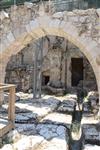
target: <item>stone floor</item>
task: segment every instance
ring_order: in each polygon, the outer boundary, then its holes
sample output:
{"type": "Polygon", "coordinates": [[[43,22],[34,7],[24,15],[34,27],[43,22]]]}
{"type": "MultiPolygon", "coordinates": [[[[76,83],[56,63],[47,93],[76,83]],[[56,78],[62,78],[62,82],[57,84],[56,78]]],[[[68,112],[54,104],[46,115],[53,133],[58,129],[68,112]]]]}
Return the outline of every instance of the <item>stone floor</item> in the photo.
{"type": "Polygon", "coordinates": [[[88,144],[84,146],[84,150],[100,150],[100,146],[94,145],[90,145],[88,144]]]}
{"type": "MultiPolygon", "coordinates": [[[[16,108],[15,125],[15,129],[7,134],[4,138],[3,141],[3,145],[4,145],[0,150],[69,150],[69,131],[71,126],[72,120],[72,113],[74,112],[74,108],[76,104],[77,95],[73,94],[68,94],[63,97],[59,97],[51,96],[48,95],[44,96],[40,99],[33,100],[31,94],[17,93],[16,108]]],[[[83,116],[82,124],[84,131],[85,134],[88,139],[86,139],[87,142],[89,138],[95,141],[95,139],[97,140],[96,141],[100,140],[100,131],[98,127],[95,133],[94,129],[93,130],[91,129],[96,126],[93,126],[92,125],[89,129],[90,126],[86,126],[84,117],[83,116]],[[93,138],[93,136],[97,136],[97,139],[93,138]],[[87,131],[90,130],[89,132],[87,131]]],[[[6,105],[5,103],[0,111],[1,118],[2,117],[7,116],[6,113],[6,105]]],[[[90,150],[89,145],[85,145],[84,150],[90,150]]],[[[97,126],[98,122],[96,119],[95,125],[97,126]]],[[[97,150],[97,146],[96,149],[97,150]]]]}
{"type": "MultiPolygon", "coordinates": [[[[72,121],[72,113],[74,110],[75,105],[76,101],[76,96],[74,95],[68,95],[62,98],[63,97],[56,97],[47,95],[42,97],[42,99],[34,100],[32,99],[32,95],[30,94],[19,93],[16,95],[20,97],[20,99],[19,100],[17,96],[16,107],[15,128],[14,130],[10,132],[5,136],[3,141],[4,145],[1,150],[15,150],[13,149],[22,150],[26,150],[30,149],[35,150],[67,150],[68,148],[69,138],[68,133],[69,135],[69,131],[72,121]],[[67,102],[70,100],[70,103],[67,102]]],[[[2,109],[0,110],[0,114],[2,114],[2,117],[6,116],[6,104],[4,104],[2,109]]]]}

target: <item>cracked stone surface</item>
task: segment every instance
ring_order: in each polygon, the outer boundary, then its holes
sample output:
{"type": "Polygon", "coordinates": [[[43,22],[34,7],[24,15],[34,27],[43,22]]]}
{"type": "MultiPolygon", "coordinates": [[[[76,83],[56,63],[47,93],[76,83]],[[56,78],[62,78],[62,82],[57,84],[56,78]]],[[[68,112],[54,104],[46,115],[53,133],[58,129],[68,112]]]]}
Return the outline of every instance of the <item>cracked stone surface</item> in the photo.
{"type": "Polygon", "coordinates": [[[45,139],[49,140],[53,138],[53,137],[64,138],[66,137],[66,132],[67,132],[66,128],[60,125],[58,126],[59,125],[45,124],[41,124],[37,125],[36,129],[40,135],[44,137],[45,139]]]}
{"type": "Polygon", "coordinates": [[[54,124],[58,124],[63,125],[70,129],[71,124],[72,120],[72,115],[64,114],[54,112],[54,113],[49,114],[44,118],[43,118],[41,122],[54,124]]]}
{"type": "Polygon", "coordinates": [[[76,104],[75,100],[71,99],[69,100],[64,100],[58,108],[59,113],[60,112],[64,112],[73,113],[74,112],[75,104],[76,104]]]}
{"type": "Polygon", "coordinates": [[[68,149],[68,142],[69,138],[68,135],[68,131],[65,127],[60,125],[44,124],[37,124],[39,125],[31,124],[17,124],[15,125],[16,129],[7,134],[6,139],[10,139],[9,140],[10,143],[12,139],[13,141],[13,143],[7,144],[5,144],[3,148],[0,150],[15,150],[13,149],[22,150],[31,150],[29,149],[36,150],[44,150],[42,149],[49,150],[62,150],[60,149],[64,150],[68,149]]]}
{"type": "Polygon", "coordinates": [[[65,150],[65,149],[67,150],[68,148],[68,139],[69,141],[68,136],[68,132],[65,127],[56,125],[44,124],[40,125],[42,124],[39,124],[36,129],[38,130],[39,134],[45,138],[46,140],[42,143],[40,145],[37,149],[38,150],[62,150],[60,149],[65,150]]]}
{"type": "Polygon", "coordinates": [[[85,135],[85,140],[87,143],[100,145],[100,123],[93,125],[83,125],[83,131],[85,135]]]}

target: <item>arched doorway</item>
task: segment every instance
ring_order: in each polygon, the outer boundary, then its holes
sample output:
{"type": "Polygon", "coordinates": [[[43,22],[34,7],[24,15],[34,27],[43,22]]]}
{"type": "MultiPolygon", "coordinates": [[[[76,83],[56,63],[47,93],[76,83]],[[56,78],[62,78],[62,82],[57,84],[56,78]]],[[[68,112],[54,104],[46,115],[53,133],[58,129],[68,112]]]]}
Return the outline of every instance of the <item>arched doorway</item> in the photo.
{"type": "Polygon", "coordinates": [[[94,90],[92,91],[97,90],[97,85],[95,75],[91,66],[89,62],[83,53],[73,44],[64,38],[63,37],[53,36],[48,35],[39,39],[35,43],[34,41],[29,44],[22,50],[16,55],[12,56],[7,65],[6,70],[6,78],[5,82],[8,83],[16,84],[17,90],[18,91],[28,92],[33,90],[33,88],[36,88],[34,92],[35,94],[34,98],[39,97],[41,94],[41,89],[44,88],[50,90],[51,88],[51,93],[53,93],[57,94],[57,90],[56,92],[52,90],[53,88],[58,89],[62,89],[62,95],[65,90],[65,92],[73,90],[78,87],[83,88],[85,88],[88,92],[94,90]],[[42,77],[38,78],[39,74],[42,77]],[[37,53],[39,57],[38,59],[37,57],[37,53]],[[36,91],[38,87],[39,91],[36,91]]]}

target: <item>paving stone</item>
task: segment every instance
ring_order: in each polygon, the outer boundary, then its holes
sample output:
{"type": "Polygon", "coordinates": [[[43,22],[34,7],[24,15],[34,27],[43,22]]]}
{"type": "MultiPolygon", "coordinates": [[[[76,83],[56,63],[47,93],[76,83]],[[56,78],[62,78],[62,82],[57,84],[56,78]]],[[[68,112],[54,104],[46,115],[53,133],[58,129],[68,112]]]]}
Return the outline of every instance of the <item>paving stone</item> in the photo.
{"type": "Polygon", "coordinates": [[[40,99],[33,102],[32,101],[32,100],[27,101],[29,100],[20,101],[16,103],[16,122],[23,122],[27,121],[26,122],[30,120],[31,119],[33,119],[33,121],[38,121],[42,119],[44,117],[49,113],[55,110],[56,110],[56,109],[58,106],[60,102],[60,101],[52,97],[51,97],[47,99],[40,99]]]}
{"type": "Polygon", "coordinates": [[[72,100],[64,100],[60,105],[58,108],[58,111],[61,112],[73,113],[75,108],[76,102],[75,101],[71,99],[72,100]]]}
{"type": "Polygon", "coordinates": [[[41,122],[46,123],[55,124],[57,124],[60,125],[58,124],[62,125],[67,126],[65,127],[70,128],[72,121],[72,115],[67,114],[63,114],[54,112],[54,113],[49,114],[45,117],[43,118],[41,122]]]}
{"type": "Polygon", "coordinates": [[[89,124],[98,124],[99,122],[99,118],[98,120],[97,115],[95,116],[94,114],[88,113],[83,113],[83,114],[81,122],[82,125],[89,124]]]}
{"type": "Polygon", "coordinates": [[[100,150],[100,146],[94,145],[90,145],[88,144],[84,146],[84,150],[100,150]]]}
{"type": "Polygon", "coordinates": [[[5,144],[3,148],[0,149],[3,150],[13,150],[13,148],[11,144],[6,144],[6,146],[5,144]]]}
{"type": "Polygon", "coordinates": [[[68,132],[65,127],[56,125],[44,124],[40,124],[36,126],[38,127],[36,128],[41,136],[43,136],[45,139],[39,146],[36,150],[68,150],[68,140],[69,140],[68,136],[68,132]]]}
{"type": "Polygon", "coordinates": [[[23,138],[16,143],[14,144],[14,148],[18,150],[25,150],[36,149],[36,147],[45,139],[43,137],[39,136],[28,136],[27,138],[27,136],[23,138]]]}
{"type": "Polygon", "coordinates": [[[85,137],[85,141],[90,144],[93,144],[100,145],[100,123],[93,125],[83,125],[83,130],[85,137]]]}
{"type": "Polygon", "coordinates": [[[27,123],[29,124],[15,124],[16,129],[20,134],[24,134],[23,133],[27,135],[31,134],[30,135],[32,134],[33,135],[37,133],[36,130],[36,125],[32,123],[31,124],[27,123]]]}

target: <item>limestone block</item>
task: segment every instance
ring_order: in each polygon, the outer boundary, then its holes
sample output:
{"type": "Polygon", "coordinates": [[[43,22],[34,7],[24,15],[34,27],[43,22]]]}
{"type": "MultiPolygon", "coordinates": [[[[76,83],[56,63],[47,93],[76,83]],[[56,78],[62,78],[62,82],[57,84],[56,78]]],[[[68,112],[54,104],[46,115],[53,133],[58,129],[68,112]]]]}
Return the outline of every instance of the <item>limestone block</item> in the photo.
{"type": "MultiPolygon", "coordinates": [[[[6,48],[9,47],[10,43],[6,36],[2,37],[0,44],[0,53],[4,54],[2,53],[6,51],[4,50],[8,49],[6,48]]],[[[1,54],[1,56],[2,56],[2,55],[1,54]]]]}
{"type": "Polygon", "coordinates": [[[33,3],[29,2],[25,2],[24,5],[25,6],[28,8],[32,8],[33,7],[33,3]]]}
{"type": "Polygon", "coordinates": [[[63,19],[64,15],[63,12],[58,12],[54,14],[53,13],[52,18],[57,19],[63,19]]]}
{"type": "Polygon", "coordinates": [[[50,24],[49,22],[49,27],[54,28],[59,28],[60,22],[60,20],[58,19],[53,19],[55,20],[51,20],[50,24]]]}
{"type": "Polygon", "coordinates": [[[0,19],[2,20],[6,18],[9,18],[8,12],[7,14],[5,11],[1,11],[0,14],[0,19]]]}
{"type": "Polygon", "coordinates": [[[0,43],[0,53],[4,51],[6,48],[7,47],[3,44],[5,43],[0,43]]]}
{"type": "Polygon", "coordinates": [[[97,143],[99,146],[100,140],[100,132],[99,128],[100,124],[98,123],[99,124],[91,125],[86,125],[88,124],[85,125],[84,123],[83,127],[83,131],[85,135],[85,140],[89,142],[87,143],[92,143],[93,144],[97,143]]]}
{"type": "Polygon", "coordinates": [[[72,100],[64,100],[58,108],[59,113],[60,112],[64,112],[73,113],[75,108],[75,101],[71,99],[72,100]]]}
{"type": "Polygon", "coordinates": [[[98,15],[99,15],[99,19],[100,17],[100,8],[99,8],[96,10],[98,15]]]}
{"type": "Polygon", "coordinates": [[[98,55],[96,59],[97,64],[100,65],[100,55],[98,55]]]}
{"type": "Polygon", "coordinates": [[[44,28],[44,29],[48,27],[49,22],[51,21],[50,17],[49,17],[45,15],[43,16],[38,18],[39,23],[40,27],[44,28]]]}
{"type": "Polygon", "coordinates": [[[33,20],[31,20],[30,23],[31,31],[34,29],[39,27],[39,24],[37,19],[33,20]]]}
{"type": "Polygon", "coordinates": [[[8,39],[11,44],[15,39],[12,32],[9,32],[7,35],[7,39],[8,39]]]}
{"type": "Polygon", "coordinates": [[[5,144],[3,148],[0,149],[3,150],[13,150],[13,148],[11,144],[6,144],[6,146],[5,144]]]}
{"type": "Polygon", "coordinates": [[[38,146],[44,139],[43,137],[39,136],[27,136],[23,138],[16,143],[14,144],[14,148],[18,150],[25,150],[28,149],[26,150],[32,149],[38,146]]]}
{"type": "Polygon", "coordinates": [[[18,7],[17,5],[12,5],[11,8],[11,13],[15,13],[13,12],[15,11],[19,8],[18,7]]]}
{"type": "Polygon", "coordinates": [[[47,123],[51,124],[49,123],[59,125],[60,124],[65,126],[70,129],[71,124],[72,120],[72,115],[65,114],[57,113],[50,113],[52,114],[48,114],[45,118],[44,117],[42,121],[43,123],[47,123]]]}
{"type": "Polygon", "coordinates": [[[84,150],[92,150],[90,149],[95,150],[99,150],[100,148],[100,146],[87,144],[84,146],[84,150]]]}
{"type": "Polygon", "coordinates": [[[27,24],[26,26],[26,30],[29,34],[31,31],[31,29],[30,24],[27,24]]]}
{"type": "Polygon", "coordinates": [[[16,39],[22,35],[26,33],[26,28],[25,27],[21,27],[19,28],[15,28],[12,33],[16,39]]]}

